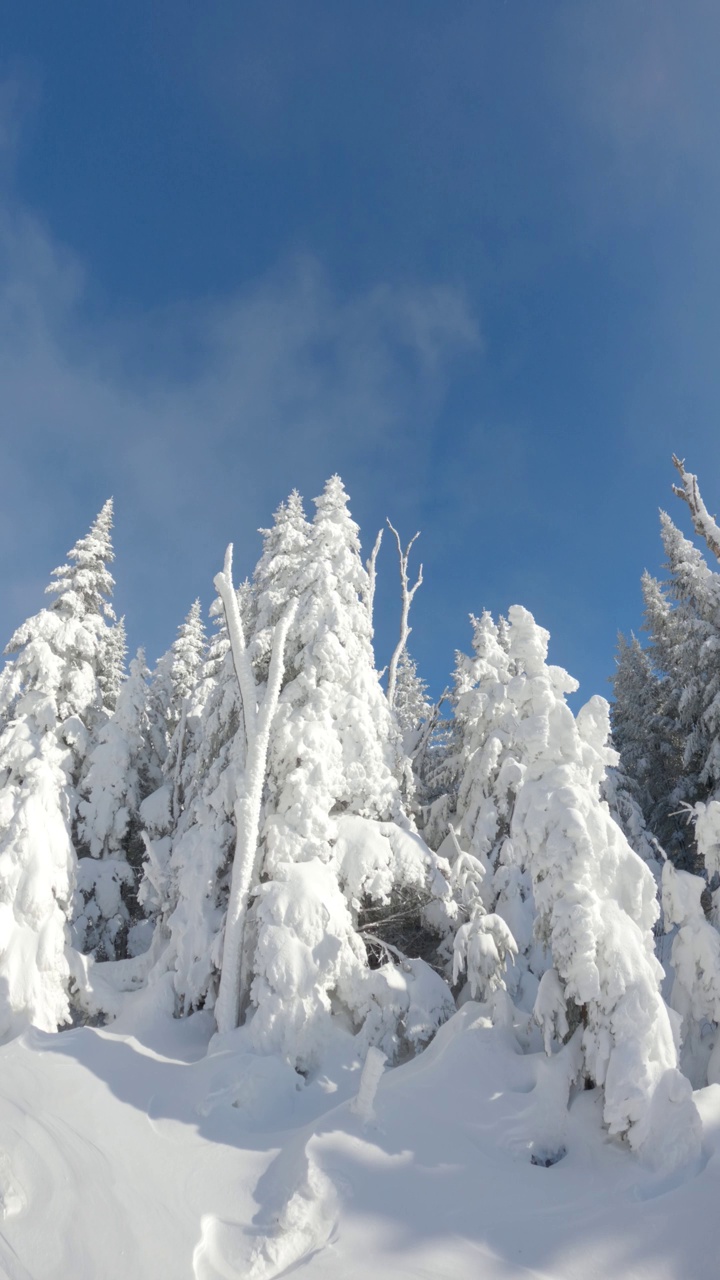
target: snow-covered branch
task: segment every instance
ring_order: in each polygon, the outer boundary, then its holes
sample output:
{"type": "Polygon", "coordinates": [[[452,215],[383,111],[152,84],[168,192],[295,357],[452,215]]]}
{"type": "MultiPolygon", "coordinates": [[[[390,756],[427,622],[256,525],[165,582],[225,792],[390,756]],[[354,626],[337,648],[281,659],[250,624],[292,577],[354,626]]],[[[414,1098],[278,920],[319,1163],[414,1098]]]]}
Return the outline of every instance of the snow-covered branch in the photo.
{"type": "Polygon", "coordinates": [[[419,566],[418,575],[414,585],[410,588],[408,573],[409,556],[413,545],[419,536],[418,531],[404,550],[398,533],[388,518],[387,523],[396,540],[399,558],[401,585],[401,616],[399,640],[391,658],[388,671],[387,697],[390,707],[394,706],[398,663],[406,647],[411,630],[408,620],[410,608],[415,595],[423,581],[423,566],[419,566]]]}
{"type": "Polygon", "coordinates": [[[716,558],[720,561],[720,527],[708,511],[701,496],[697,478],[694,474],[686,472],[684,462],[673,454],[672,461],[682,480],[682,486],[673,486],[674,493],[688,504],[695,530],[703,539],[716,558]]]}

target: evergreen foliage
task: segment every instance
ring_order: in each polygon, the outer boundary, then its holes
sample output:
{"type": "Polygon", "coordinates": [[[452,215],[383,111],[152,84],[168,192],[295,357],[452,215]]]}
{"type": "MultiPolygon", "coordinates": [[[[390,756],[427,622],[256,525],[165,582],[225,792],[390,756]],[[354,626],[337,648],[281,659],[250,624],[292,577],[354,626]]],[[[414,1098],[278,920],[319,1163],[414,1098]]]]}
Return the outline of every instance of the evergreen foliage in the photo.
{"type": "Polygon", "coordinates": [[[68,919],[72,911],[77,859],[73,842],[78,787],[91,751],[107,719],[103,686],[108,676],[109,635],[114,618],[109,598],[114,584],[108,566],[113,557],[111,541],[112,501],[107,501],[90,530],[68,553],[68,563],[53,571],[49,592],[57,597],[52,605],[21,624],[5,650],[11,658],[0,681],[0,1036],[32,1023],[48,1031],[69,1020],[68,919]]]}

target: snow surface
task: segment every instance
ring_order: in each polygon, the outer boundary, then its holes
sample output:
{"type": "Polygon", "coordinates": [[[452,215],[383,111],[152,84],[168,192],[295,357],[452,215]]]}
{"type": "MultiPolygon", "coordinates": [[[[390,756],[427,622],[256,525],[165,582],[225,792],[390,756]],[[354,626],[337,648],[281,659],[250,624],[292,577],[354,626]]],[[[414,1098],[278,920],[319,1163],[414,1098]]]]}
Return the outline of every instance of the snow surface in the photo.
{"type": "Polygon", "coordinates": [[[582,1280],[716,1280],[717,1266],[715,1227],[720,1179],[720,1085],[709,1086],[694,1095],[705,1127],[702,1158],[664,1181],[603,1130],[600,1091],[579,1091],[567,1110],[568,1081],[575,1069],[573,1041],[553,1057],[522,1052],[511,1029],[491,1026],[488,1007],[468,1001],[417,1059],[381,1073],[380,1054],[364,1073],[342,1037],[319,1075],[304,1082],[280,1057],[255,1054],[245,1030],[211,1038],[213,1019],[205,1013],[174,1021],[170,980],[127,998],[127,1009],[111,1027],[49,1034],[33,1029],[0,1048],[0,1273],[13,1280],[264,1280],[296,1273],[311,1280],[511,1280],[515,1277],[582,1280]]]}

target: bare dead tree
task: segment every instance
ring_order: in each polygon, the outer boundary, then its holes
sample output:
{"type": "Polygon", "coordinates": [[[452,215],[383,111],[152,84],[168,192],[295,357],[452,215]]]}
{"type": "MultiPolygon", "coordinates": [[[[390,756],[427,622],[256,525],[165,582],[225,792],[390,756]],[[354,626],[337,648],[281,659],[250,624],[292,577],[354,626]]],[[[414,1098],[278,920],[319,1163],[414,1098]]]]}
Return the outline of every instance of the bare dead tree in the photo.
{"type": "Polygon", "coordinates": [[[372,626],[373,618],[374,599],[376,583],[376,564],[384,530],[381,528],[378,532],[370,557],[366,563],[366,567],[368,575],[368,584],[366,596],[366,605],[370,622],[372,626]]]}
{"type": "Polygon", "coordinates": [[[415,595],[423,580],[423,567],[420,563],[417,579],[414,585],[410,588],[408,573],[409,556],[413,545],[419,536],[418,531],[404,550],[398,533],[388,518],[387,524],[395,538],[398,549],[401,585],[401,618],[399,639],[390,661],[388,669],[387,698],[390,706],[394,707],[398,664],[406,646],[411,630],[408,620],[411,605],[415,595]]]}
{"type": "Polygon", "coordinates": [[[672,461],[682,480],[682,486],[673,485],[673,490],[675,494],[687,503],[696,533],[701,536],[716,558],[720,561],[720,528],[714,518],[709,514],[701,496],[697,479],[694,474],[686,472],[684,461],[679,460],[677,456],[673,454],[672,461]]]}

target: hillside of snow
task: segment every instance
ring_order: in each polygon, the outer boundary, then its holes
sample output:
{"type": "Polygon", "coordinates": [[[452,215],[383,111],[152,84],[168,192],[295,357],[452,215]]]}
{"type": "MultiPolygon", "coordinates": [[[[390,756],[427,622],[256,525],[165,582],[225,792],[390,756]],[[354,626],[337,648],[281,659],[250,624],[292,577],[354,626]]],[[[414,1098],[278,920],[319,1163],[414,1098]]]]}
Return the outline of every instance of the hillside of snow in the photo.
{"type": "Polygon", "coordinates": [[[712,1085],[694,1094],[705,1126],[701,1161],[668,1179],[646,1168],[602,1128],[602,1103],[598,1090],[580,1090],[566,1110],[567,1067],[562,1054],[521,1053],[514,1031],[491,1025],[488,1007],[469,1002],[445,1025],[423,1055],[382,1075],[375,1098],[357,1104],[361,1067],[339,1039],[334,1068],[305,1081],[278,1058],[249,1052],[242,1031],[209,1042],[214,1023],[207,1013],[179,1021],[158,1009],[158,991],[130,999],[131,1012],[107,1029],[80,1028],[54,1035],[32,1030],[0,1049],[0,1266],[8,1280],[263,1280],[297,1273],[311,1280],[502,1280],[529,1276],[568,1280],[642,1280],[714,1280],[717,1274],[715,1219],[720,1188],[720,1086],[712,1085]]]}

